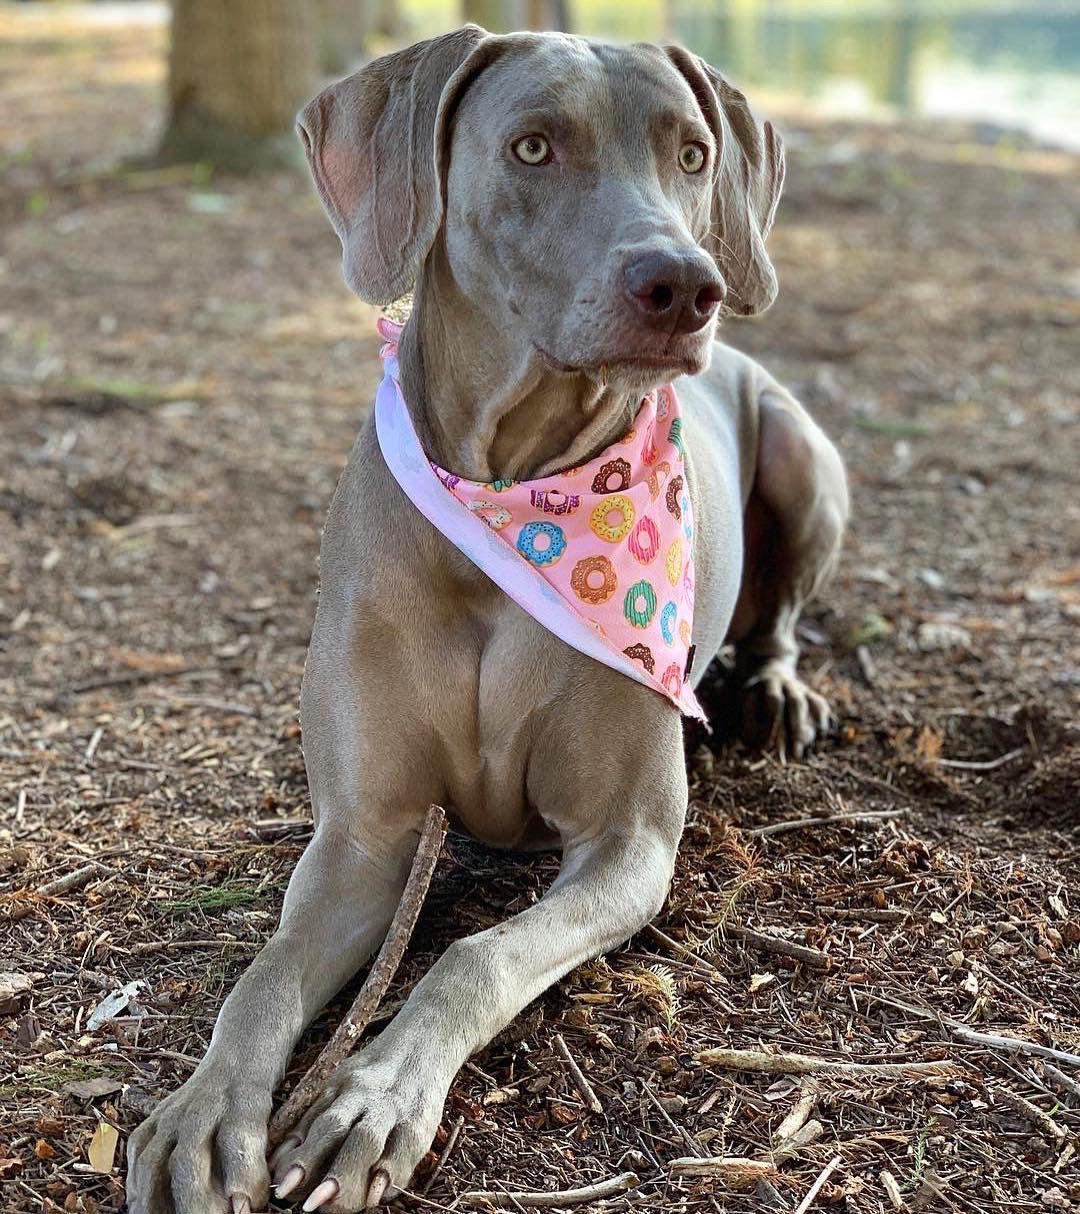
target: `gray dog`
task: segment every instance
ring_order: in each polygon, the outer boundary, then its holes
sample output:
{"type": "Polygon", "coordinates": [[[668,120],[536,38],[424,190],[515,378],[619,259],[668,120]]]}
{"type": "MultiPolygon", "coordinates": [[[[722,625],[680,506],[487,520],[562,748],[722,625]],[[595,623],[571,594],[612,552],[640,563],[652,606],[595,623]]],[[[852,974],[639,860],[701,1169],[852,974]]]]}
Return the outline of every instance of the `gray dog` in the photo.
{"type": "MultiPolygon", "coordinates": [[[[303,739],[316,831],[289,884],[280,926],[225,1002],[203,1062],[130,1139],[129,1198],[132,1214],[227,1214],[265,1206],[272,1174],[280,1195],[307,1196],[304,1210],[357,1211],[404,1187],[433,1138],[454,1073],[543,990],[575,966],[623,942],[658,913],[668,889],[688,801],[680,713],[664,696],[557,639],[499,588],[421,515],[390,474],[371,421],[362,429],[331,506],[321,551],[321,593],[302,690],[303,739]],[[379,947],[400,897],[424,813],[433,801],[452,807],[456,826],[492,847],[561,847],[561,874],[541,901],[500,926],[454,942],[374,1043],[338,1068],[308,1115],[267,1166],[264,1147],[272,1097],[302,1028],[379,947]]],[[[777,282],[764,245],[783,181],[781,140],[714,69],[680,48],[616,47],[558,34],[494,36],[469,26],[374,62],[310,102],[298,124],[320,194],[343,244],[346,280],[363,299],[387,303],[415,284],[415,305],[400,342],[400,378],[423,449],[441,467],[477,481],[522,480],[577,466],[625,435],[645,394],[676,380],[688,428],[684,467],[695,514],[697,680],[724,643],[734,644],[745,720],[796,759],[829,724],[828,705],[796,677],[796,617],[835,564],[849,504],[838,453],[792,396],[751,360],[714,341],[719,313],[758,314],[773,302],[777,282]]]]}

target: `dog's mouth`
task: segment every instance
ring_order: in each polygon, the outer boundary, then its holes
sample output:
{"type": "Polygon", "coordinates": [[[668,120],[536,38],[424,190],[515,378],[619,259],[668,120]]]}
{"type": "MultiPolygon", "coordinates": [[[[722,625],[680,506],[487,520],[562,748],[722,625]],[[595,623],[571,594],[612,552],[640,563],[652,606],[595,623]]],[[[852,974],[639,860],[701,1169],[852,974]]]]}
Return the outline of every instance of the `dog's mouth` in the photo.
{"type": "Polygon", "coordinates": [[[664,348],[652,350],[646,348],[628,349],[614,349],[608,353],[569,363],[557,358],[537,343],[533,343],[534,349],[548,368],[563,374],[584,374],[605,382],[611,379],[630,377],[637,381],[644,375],[655,380],[657,385],[676,375],[684,374],[691,375],[700,372],[706,366],[709,343],[703,343],[699,334],[671,338],[664,348]]]}

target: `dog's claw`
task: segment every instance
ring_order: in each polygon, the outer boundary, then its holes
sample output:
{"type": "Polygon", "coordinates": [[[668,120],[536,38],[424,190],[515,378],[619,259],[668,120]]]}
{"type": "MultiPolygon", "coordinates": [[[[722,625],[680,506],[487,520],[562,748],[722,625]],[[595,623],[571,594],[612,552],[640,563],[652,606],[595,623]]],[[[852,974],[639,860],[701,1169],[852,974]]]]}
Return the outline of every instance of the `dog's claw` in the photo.
{"type": "Polygon", "coordinates": [[[285,1197],[295,1189],[304,1181],[305,1171],[303,1167],[297,1164],[292,1166],[276,1186],[276,1195],[280,1198],[285,1197]]]}
{"type": "Polygon", "coordinates": [[[385,1196],[390,1187],[390,1177],[384,1169],[378,1169],[374,1174],[369,1186],[365,1202],[367,1208],[377,1207],[385,1196]]]}
{"type": "Polygon", "coordinates": [[[328,1178],[319,1184],[312,1192],[302,1206],[302,1210],[307,1214],[318,1209],[322,1205],[332,1200],[339,1193],[339,1185],[336,1179],[328,1178]]]}
{"type": "Polygon", "coordinates": [[[791,669],[780,663],[769,662],[742,685],[743,738],[752,748],[775,752],[782,764],[801,761],[820,739],[828,733],[832,724],[831,715],[827,702],[817,693],[806,686],[791,669]]]}

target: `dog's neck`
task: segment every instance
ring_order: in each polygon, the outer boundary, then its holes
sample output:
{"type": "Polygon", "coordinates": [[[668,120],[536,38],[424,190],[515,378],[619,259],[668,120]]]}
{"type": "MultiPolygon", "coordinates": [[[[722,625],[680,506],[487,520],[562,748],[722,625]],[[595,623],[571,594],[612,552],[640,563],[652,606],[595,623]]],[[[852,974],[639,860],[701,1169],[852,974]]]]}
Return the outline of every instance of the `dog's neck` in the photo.
{"type": "Polygon", "coordinates": [[[466,297],[447,271],[433,273],[428,266],[417,282],[413,310],[399,346],[401,384],[412,418],[428,457],[442,468],[471,480],[485,482],[499,478],[521,480],[546,475],[586,462],[627,432],[641,402],[641,395],[615,389],[586,374],[561,371],[551,367],[513,325],[502,325],[466,297]]]}

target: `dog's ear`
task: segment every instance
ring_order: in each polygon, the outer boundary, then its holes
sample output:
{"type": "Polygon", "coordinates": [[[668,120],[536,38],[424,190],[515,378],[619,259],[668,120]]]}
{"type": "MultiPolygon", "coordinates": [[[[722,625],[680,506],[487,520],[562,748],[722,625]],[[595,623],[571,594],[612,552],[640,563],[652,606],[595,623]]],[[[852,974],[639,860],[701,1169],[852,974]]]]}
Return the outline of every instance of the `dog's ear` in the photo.
{"type": "Polygon", "coordinates": [[[471,76],[470,59],[488,34],[476,25],[468,26],[376,60],[353,75],[326,88],[303,108],[296,121],[317,189],[343,247],[343,272],[348,285],[362,298],[373,303],[389,303],[407,291],[435,239],[443,215],[444,129],[447,114],[471,76]]]}
{"type": "Polygon", "coordinates": [[[764,246],[774,218],[784,179],[785,165],[782,141],[769,122],[757,123],[743,94],[728,83],[712,66],[680,47],[667,47],[668,56],[692,88],[717,143],[718,157],[713,170],[713,200],[710,231],[703,243],[721,268],[728,285],[728,306],[745,316],[765,311],[774,300],[778,289],[776,274],[764,246]]]}

